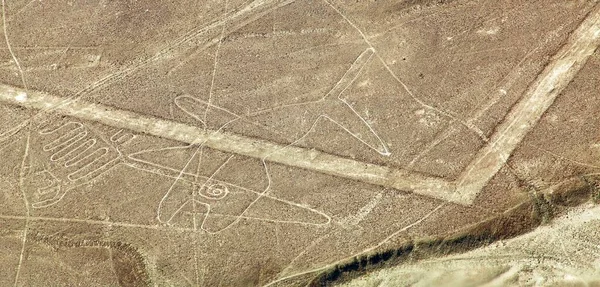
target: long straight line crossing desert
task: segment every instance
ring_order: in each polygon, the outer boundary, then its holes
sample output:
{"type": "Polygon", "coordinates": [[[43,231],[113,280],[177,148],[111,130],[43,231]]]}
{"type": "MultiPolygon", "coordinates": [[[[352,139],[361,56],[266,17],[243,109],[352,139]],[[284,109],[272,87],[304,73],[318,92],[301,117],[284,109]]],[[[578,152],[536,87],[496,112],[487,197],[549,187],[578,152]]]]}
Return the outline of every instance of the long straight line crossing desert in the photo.
{"type": "Polygon", "coordinates": [[[455,182],[412,172],[353,160],[317,151],[291,146],[285,146],[263,140],[228,133],[211,131],[188,125],[138,114],[84,101],[65,100],[42,92],[29,91],[6,85],[0,86],[0,101],[10,104],[38,110],[49,110],[81,119],[95,121],[111,126],[149,134],[190,144],[205,142],[206,146],[219,150],[259,158],[266,158],[270,161],[369,183],[411,192],[462,204],[469,204],[490,179],[499,171],[515,148],[581,68],[600,43],[600,11],[593,11],[582,23],[529,88],[518,104],[514,106],[484,148],[480,150],[467,168],[455,182]]]}

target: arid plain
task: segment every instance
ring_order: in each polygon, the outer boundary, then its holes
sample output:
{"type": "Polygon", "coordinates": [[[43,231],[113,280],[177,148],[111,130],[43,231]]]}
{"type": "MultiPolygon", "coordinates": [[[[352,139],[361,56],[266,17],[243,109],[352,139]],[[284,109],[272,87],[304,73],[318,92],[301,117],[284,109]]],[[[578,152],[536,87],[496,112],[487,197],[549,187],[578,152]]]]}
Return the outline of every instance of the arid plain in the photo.
{"type": "MultiPolygon", "coordinates": [[[[471,253],[488,255],[491,276],[507,284],[543,284],[556,281],[524,278],[499,259],[526,238],[563,234],[543,230],[569,225],[568,214],[592,214],[584,220],[600,220],[597,210],[600,157],[600,84],[600,5],[595,1],[469,1],[216,0],[212,1],[2,1],[3,44],[0,59],[0,286],[316,286],[332,284],[382,284],[378,274],[415,274],[446,260],[471,259],[462,268],[478,265],[471,253]],[[496,243],[518,236],[526,236],[498,252],[496,243]]],[[[587,257],[574,254],[577,247],[570,245],[560,262],[577,269],[587,257]]],[[[579,228],[583,219],[575,215],[573,233],[595,232],[592,223],[579,228]]],[[[388,284],[413,284],[409,279],[388,284]]],[[[528,264],[521,253],[516,258],[528,264]]]]}

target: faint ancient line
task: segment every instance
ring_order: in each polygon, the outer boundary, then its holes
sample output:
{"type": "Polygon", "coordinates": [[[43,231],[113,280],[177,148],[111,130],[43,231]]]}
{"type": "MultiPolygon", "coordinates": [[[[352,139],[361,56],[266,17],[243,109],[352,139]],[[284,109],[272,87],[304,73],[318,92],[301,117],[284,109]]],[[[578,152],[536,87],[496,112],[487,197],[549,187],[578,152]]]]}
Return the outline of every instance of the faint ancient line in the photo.
{"type": "MultiPolygon", "coordinates": [[[[181,150],[190,148],[190,146],[174,146],[170,147],[155,149],[146,149],[141,151],[128,154],[126,159],[125,164],[134,169],[149,172],[163,176],[175,178],[179,175],[180,169],[177,169],[159,164],[151,161],[147,161],[136,157],[136,155],[142,154],[148,152],[153,152],[174,150],[181,149],[181,150]]],[[[188,172],[184,172],[183,175],[186,176],[195,176],[195,174],[188,172]]]]}
{"type": "Polygon", "coordinates": [[[24,11],[28,7],[37,0],[30,0],[27,4],[22,6],[21,8],[14,12],[12,14],[7,20],[9,22],[13,20],[13,18],[17,16],[24,11]]]}
{"type": "Polygon", "coordinates": [[[108,225],[120,227],[131,228],[151,229],[154,230],[168,231],[172,230],[177,231],[194,231],[190,228],[183,228],[172,226],[169,227],[157,225],[151,225],[137,224],[121,222],[114,222],[102,220],[81,219],[73,218],[58,218],[54,217],[32,216],[28,217],[24,216],[0,215],[0,218],[5,219],[27,220],[36,221],[46,221],[68,223],[79,223],[95,225],[108,225]]]}
{"type": "Polygon", "coordinates": [[[571,265],[572,266],[576,266],[576,264],[572,261],[571,257],[567,251],[565,247],[564,240],[563,242],[562,238],[558,237],[558,234],[555,234],[556,239],[558,240],[561,246],[561,250],[564,255],[567,259],[571,265]]]}
{"type": "MultiPolygon", "coordinates": [[[[44,217],[46,216],[30,216],[0,215],[0,219],[2,219],[40,221],[45,221],[67,223],[74,223],[95,225],[112,226],[127,228],[149,229],[153,230],[164,231],[189,232],[192,233],[196,231],[192,228],[189,228],[173,226],[137,224],[133,223],[109,221],[105,220],[80,219],[76,218],[44,217]]],[[[320,226],[323,224],[315,224],[311,223],[287,221],[272,220],[245,216],[240,219],[254,220],[282,224],[298,224],[310,226],[320,226]]],[[[238,216],[222,214],[217,214],[213,213],[214,216],[229,217],[238,217],[238,216]]]]}
{"type": "Polygon", "coordinates": [[[334,233],[330,232],[316,238],[292,259],[283,270],[278,273],[281,274],[285,274],[288,270],[292,268],[294,263],[300,258],[307,253],[307,252],[318,244],[325,239],[329,237],[334,233]]]}
{"type": "MultiPolygon", "coordinates": [[[[500,80],[501,85],[504,90],[500,91],[496,91],[499,84],[495,84],[492,90],[494,93],[490,100],[485,103],[485,105],[479,107],[466,121],[468,123],[473,124],[486,114],[486,112],[499,102],[505,94],[506,90],[512,86],[515,80],[521,76],[521,65],[534,53],[541,47],[538,46],[527,53],[514,67],[507,75],[500,80]]],[[[422,158],[434,148],[458,131],[451,122],[449,126],[442,132],[437,134],[433,140],[410,161],[406,168],[409,169],[413,167],[416,162],[422,158]]]]}
{"type": "MultiPolygon", "coordinates": [[[[421,13],[425,15],[418,16],[408,20],[398,23],[382,32],[370,36],[371,39],[380,37],[385,35],[392,31],[404,26],[404,25],[426,18],[437,16],[440,12],[444,12],[448,13],[450,9],[444,8],[436,10],[434,10],[428,13],[421,13]]],[[[506,15],[515,10],[525,10],[524,5],[516,5],[508,9],[503,9],[502,13],[498,14],[498,16],[487,20],[488,22],[491,21],[496,20],[506,15]]],[[[552,9],[552,5],[545,5],[544,9],[539,9],[539,7],[536,7],[536,12],[542,14],[548,10],[552,9]]],[[[485,8],[485,5],[480,5],[478,1],[464,1],[465,3],[472,2],[476,6],[481,6],[481,8],[485,8]]],[[[530,5],[537,2],[531,1],[524,4],[530,5]]]]}
{"type": "Polygon", "coordinates": [[[235,155],[230,155],[227,159],[223,161],[215,171],[204,181],[200,187],[200,191],[201,190],[206,187],[207,184],[209,184],[209,182],[213,182],[214,180],[214,178],[223,168],[234,156],[235,155]]]}
{"type": "Polygon", "coordinates": [[[509,46],[507,47],[487,48],[485,49],[473,50],[465,52],[460,52],[440,55],[438,54],[432,56],[422,57],[413,57],[409,59],[412,61],[416,61],[416,62],[434,59],[440,59],[440,56],[444,57],[448,57],[465,56],[478,54],[483,53],[495,52],[511,50],[519,50],[523,48],[524,47],[516,46],[509,46]]]}
{"type": "Polygon", "coordinates": [[[385,244],[393,238],[395,237],[402,232],[403,232],[419,224],[428,218],[440,209],[444,207],[447,203],[443,202],[436,207],[428,213],[423,217],[416,221],[398,230],[387,237],[376,245],[372,247],[370,247],[362,251],[361,253],[367,253],[374,250],[379,247],[385,244]]]}
{"type": "MultiPolygon", "coordinates": [[[[20,253],[14,281],[14,287],[18,286],[19,277],[23,262],[27,239],[29,226],[29,219],[26,219],[26,221],[23,232],[22,236],[22,240],[20,253]]],[[[28,218],[30,217],[25,217],[28,218]]]]}
{"type": "Polygon", "coordinates": [[[26,163],[29,158],[30,141],[31,137],[31,133],[29,130],[27,134],[26,140],[23,157],[20,167],[19,182],[21,194],[23,196],[23,200],[25,204],[26,209],[26,213],[29,217],[30,211],[28,199],[25,190],[25,184],[24,184],[26,169],[26,163]]]}
{"type": "MultiPolygon", "coordinates": [[[[194,262],[195,282],[196,286],[200,286],[200,282],[199,265],[197,245],[198,245],[198,236],[194,235],[193,236],[193,248],[194,262]]],[[[196,213],[196,205],[195,201],[192,202],[193,206],[194,214],[192,215],[193,221],[193,230],[197,232],[197,227],[196,216],[195,211],[196,213]]]]}
{"type": "MultiPolygon", "coordinates": [[[[295,2],[297,0],[274,0],[268,1],[260,0],[256,0],[237,11],[231,11],[233,12],[228,14],[227,8],[223,17],[217,21],[213,22],[207,30],[215,28],[225,24],[227,22],[236,22],[235,27],[232,31],[235,31],[259,19],[265,15],[272,12],[272,11],[295,2]],[[266,6],[264,11],[260,11],[261,6],[266,6]],[[259,10],[256,13],[255,10],[259,10]],[[244,18],[245,15],[248,18],[244,18]]],[[[189,61],[189,59],[196,56],[208,47],[218,43],[223,39],[221,36],[218,38],[214,38],[208,41],[208,44],[201,47],[194,47],[195,51],[182,60],[166,73],[169,75],[189,61]]],[[[205,30],[197,35],[190,34],[190,40],[205,32],[205,30]]],[[[170,51],[166,51],[166,56],[173,53],[170,51]]]]}
{"type": "Polygon", "coordinates": [[[387,156],[392,155],[387,146],[371,125],[342,97],[343,93],[354,83],[361,73],[369,63],[374,53],[373,48],[368,48],[359,55],[332,89],[321,98],[317,100],[299,103],[288,104],[269,108],[252,113],[250,116],[258,115],[290,107],[321,103],[325,104],[327,100],[333,100],[343,103],[343,108],[352,113],[353,118],[359,119],[361,125],[367,128],[369,133],[375,137],[381,146],[382,150],[362,139],[357,132],[352,131],[353,127],[343,124],[341,119],[336,120],[332,114],[328,113],[320,114],[313,123],[310,129],[289,145],[293,145],[308,135],[313,130],[320,119],[326,119],[332,122],[341,128],[351,136],[363,144],[382,155],[387,156]]]}
{"type": "MultiPolygon", "coordinates": [[[[370,61],[374,53],[374,48],[367,48],[361,53],[344,73],[343,75],[336,83],[324,96],[317,100],[286,104],[262,109],[248,114],[248,116],[254,116],[263,114],[289,107],[293,107],[322,102],[329,98],[336,98],[343,101],[342,95],[360,75],[364,68],[370,61]]],[[[207,105],[211,105],[209,102],[207,105]]]]}
{"type": "Polygon", "coordinates": [[[530,147],[534,148],[540,151],[541,152],[546,153],[560,160],[567,161],[577,165],[594,168],[596,169],[600,169],[600,166],[579,161],[562,155],[543,148],[539,146],[531,144],[524,144],[530,147]]]}
{"type": "Polygon", "coordinates": [[[299,276],[313,273],[325,270],[340,263],[351,259],[362,254],[368,253],[378,248],[399,234],[408,230],[428,219],[432,215],[440,209],[446,205],[445,201],[439,205],[429,212],[422,217],[415,221],[396,231],[377,244],[373,246],[331,263],[325,265],[321,267],[305,271],[279,278],[262,286],[267,287],[292,278],[299,276]]]}
{"type": "Polygon", "coordinates": [[[319,49],[327,47],[335,47],[346,46],[354,44],[361,44],[365,41],[361,39],[359,40],[348,41],[331,43],[317,45],[308,47],[309,48],[304,48],[297,50],[292,51],[286,54],[285,53],[285,57],[290,57],[317,49],[319,49]]]}
{"type": "Polygon", "coordinates": [[[385,190],[383,190],[375,195],[367,204],[360,208],[358,212],[343,219],[338,222],[343,226],[356,226],[366,218],[379,203],[383,197],[385,190]]]}
{"type": "Polygon", "coordinates": [[[198,115],[187,109],[182,106],[179,102],[185,99],[196,101],[196,102],[207,106],[207,108],[214,109],[217,111],[224,113],[232,117],[237,118],[245,123],[247,123],[269,131],[270,132],[282,136],[286,135],[278,130],[274,130],[269,126],[253,120],[246,116],[237,114],[223,107],[212,104],[208,104],[207,102],[197,98],[187,95],[177,96],[174,100],[175,105],[179,108],[185,113],[200,122],[203,120],[198,115]]]}
{"type": "MultiPolygon", "coordinates": [[[[199,190],[201,190],[205,187],[207,183],[213,179],[213,178],[233,157],[233,155],[231,155],[212,173],[208,179],[206,179],[202,185],[199,190]]],[[[175,211],[169,218],[166,222],[168,225],[174,217],[179,213],[186,204],[188,204],[189,200],[182,204],[180,208],[175,211]]],[[[196,153],[202,147],[199,147],[195,149],[195,153],[190,157],[190,161],[188,161],[188,164],[192,160],[196,153]]],[[[201,229],[204,224],[204,219],[200,227],[201,227],[201,229]]],[[[192,198],[190,200],[194,202],[196,201],[192,198]]],[[[165,197],[161,202],[162,205],[163,200],[164,202],[165,197]]],[[[176,181],[180,179],[178,178],[177,177],[176,181]]],[[[194,191],[194,195],[195,197],[195,193],[194,191]]],[[[195,213],[195,208],[194,211],[195,213]]]]}
{"type": "Polygon", "coordinates": [[[473,132],[479,136],[482,140],[487,141],[487,137],[485,135],[478,127],[474,125],[464,121],[456,116],[453,112],[444,110],[430,105],[424,102],[412,93],[408,86],[397,76],[381,56],[375,49],[362,30],[357,26],[344,14],[336,7],[327,0],[322,0],[338,14],[351,26],[360,34],[366,44],[374,51],[377,58],[388,72],[404,89],[412,99],[422,106],[428,109],[433,110],[439,113],[460,123],[473,132]]]}
{"type": "Polygon", "coordinates": [[[7,47],[15,64],[17,66],[22,82],[23,86],[27,91],[28,87],[25,78],[23,70],[18,60],[11,47],[11,45],[9,39],[7,30],[5,4],[5,0],[2,0],[1,5],[2,3],[2,10],[3,28],[4,36],[7,47]]]}
{"type": "Polygon", "coordinates": [[[22,239],[22,244],[20,252],[18,264],[14,281],[14,286],[18,286],[19,277],[23,262],[27,239],[29,228],[29,219],[31,215],[29,202],[25,190],[24,180],[25,176],[26,162],[29,157],[30,141],[31,135],[31,131],[28,129],[27,134],[23,157],[20,167],[19,184],[19,188],[21,192],[25,206],[26,213],[25,220],[25,225],[23,230],[22,239]]]}
{"type": "MultiPolygon", "coordinates": [[[[505,92],[499,91],[495,91],[494,96],[483,106],[476,110],[474,114],[466,121],[473,124],[478,120],[484,116],[494,105],[496,105],[505,94],[505,92]]],[[[506,89],[513,86],[515,80],[521,77],[521,74],[519,69],[522,65],[531,55],[539,50],[541,46],[538,46],[530,51],[516,64],[514,69],[506,76],[501,80],[509,85],[502,87],[506,89]]],[[[494,89],[498,86],[495,84],[494,89]]]]}
{"type": "MultiPolygon", "coordinates": [[[[446,129],[443,132],[436,134],[435,138],[430,142],[408,163],[406,167],[407,169],[411,169],[414,165],[419,160],[430,152],[431,150],[444,141],[456,131],[457,130],[453,127],[451,126],[446,129]]],[[[451,121],[450,125],[453,123],[451,121]]]]}

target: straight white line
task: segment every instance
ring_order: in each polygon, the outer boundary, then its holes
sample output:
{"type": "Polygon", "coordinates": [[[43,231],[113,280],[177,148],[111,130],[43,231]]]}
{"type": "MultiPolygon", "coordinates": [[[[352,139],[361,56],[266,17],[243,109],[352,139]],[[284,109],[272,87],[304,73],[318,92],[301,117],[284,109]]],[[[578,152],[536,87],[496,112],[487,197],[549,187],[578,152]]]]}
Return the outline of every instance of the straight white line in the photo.
{"type": "Polygon", "coordinates": [[[29,156],[30,140],[31,132],[27,129],[27,139],[25,145],[23,157],[20,167],[19,184],[19,188],[24,201],[26,214],[25,215],[25,223],[23,231],[21,248],[15,277],[14,282],[14,286],[18,286],[19,278],[23,263],[29,228],[30,207],[28,199],[24,189],[25,189],[24,183],[26,162],[29,156]]]}
{"type": "Polygon", "coordinates": [[[86,219],[68,218],[45,217],[41,216],[32,216],[28,217],[24,216],[0,215],[0,219],[26,220],[33,221],[48,221],[53,222],[74,223],[78,223],[96,225],[106,225],[129,228],[135,228],[148,229],[170,231],[184,231],[191,232],[194,230],[190,228],[184,228],[172,226],[152,225],[135,224],[131,223],[119,222],[113,222],[107,221],[86,219]]]}
{"type": "Polygon", "coordinates": [[[23,71],[23,70],[16,56],[13,51],[12,47],[10,43],[8,34],[6,21],[5,0],[1,0],[1,4],[2,20],[4,36],[7,47],[10,54],[19,72],[24,88],[27,89],[27,85],[23,71]]]}
{"type": "Polygon", "coordinates": [[[57,113],[85,120],[99,122],[106,125],[169,139],[189,144],[204,142],[204,145],[210,148],[259,159],[265,159],[271,162],[287,165],[368,183],[417,193],[445,200],[456,202],[451,182],[439,178],[427,176],[403,170],[357,161],[318,151],[292,146],[286,146],[264,140],[247,137],[225,132],[218,132],[163,119],[152,117],[84,101],[71,101],[38,91],[29,91],[6,85],[0,85],[0,102],[6,103],[32,109],[50,109],[57,113]]]}
{"type": "Polygon", "coordinates": [[[594,53],[600,43],[600,5],[597,5],[569,38],[568,42],[563,46],[529,88],[521,99],[508,114],[502,123],[498,125],[495,132],[488,143],[479,151],[474,159],[457,180],[457,191],[466,202],[470,202],[507,161],[510,156],[529,131],[535,126],[560,93],[570,82],[584,65],[589,57],[594,53]]]}

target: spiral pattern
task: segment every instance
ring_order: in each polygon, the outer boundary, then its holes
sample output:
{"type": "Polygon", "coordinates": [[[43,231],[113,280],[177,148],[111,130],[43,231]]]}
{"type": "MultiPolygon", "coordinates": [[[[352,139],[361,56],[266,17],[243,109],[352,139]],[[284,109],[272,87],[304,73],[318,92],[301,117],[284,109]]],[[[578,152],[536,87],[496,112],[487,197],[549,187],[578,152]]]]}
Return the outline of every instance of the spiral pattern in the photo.
{"type": "Polygon", "coordinates": [[[229,192],[228,188],[225,184],[219,183],[214,183],[212,184],[207,184],[203,187],[201,187],[198,191],[198,195],[213,200],[219,200],[225,197],[229,192]]]}

